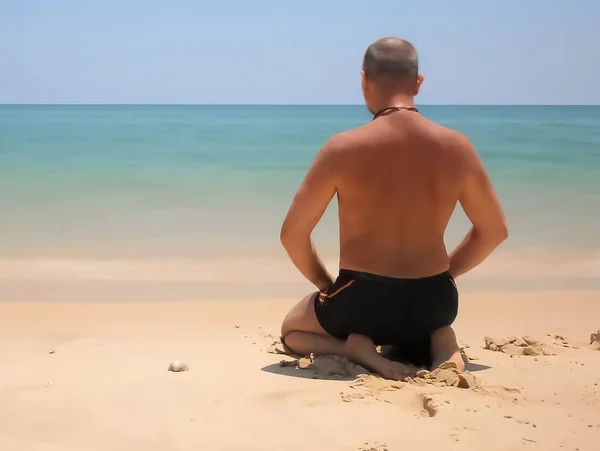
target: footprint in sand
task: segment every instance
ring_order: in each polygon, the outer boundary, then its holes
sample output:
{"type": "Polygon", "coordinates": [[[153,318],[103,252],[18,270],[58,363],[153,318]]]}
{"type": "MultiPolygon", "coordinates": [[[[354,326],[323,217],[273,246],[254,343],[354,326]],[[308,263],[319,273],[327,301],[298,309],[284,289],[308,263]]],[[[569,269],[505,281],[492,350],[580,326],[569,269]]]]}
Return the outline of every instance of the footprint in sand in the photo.
{"type": "Polygon", "coordinates": [[[373,397],[387,391],[395,391],[403,388],[403,383],[382,379],[374,375],[364,374],[356,377],[350,386],[353,389],[369,392],[373,397]]]}
{"type": "Polygon", "coordinates": [[[600,330],[596,333],[592,333],[590,337],[590,344],[593,350],[600,350],[600,330]]]}
{"type": "Polygon", "coordinates": [[[385,380],[373,375],[361,375],[349,386],[354,390],[350,393],[341,393],[343,402],[364,401],[370,401],[383,402],[411,410],[423,417],[435,417],[441,409],[440,404],[431,393],[423,393],[414,387],[404,383],[385,380]]]}
{"type": "Polygon", "coordinates": [[[403,382],[389,381],[369,373],[358,375],[350,385],[352,391],[348,393],[342,392],[341,397],[344,402],[352,402],[360,400],[367,401],[371,400],[389,403],[400,406],[410,406],[422,415],[432,417],[437,414],[439,407],[430,394],[422,392],[419,388],[446,387],[456,387],[466,389],[478,389],[480,386],[475,376],[467,372],[459,373],[455,364],[451,362],[446,362],[434,371],[420,370],[414,378],[408,378],[403,382]]]}
{"type": "Polygon", "coordinates": [[[366,393],[356,392],[351,393],[347,393],[341,392],[340,394],[343,402],[347,402],[348,403],[353,402],[359,400],[363,400],[369,397],[370,395],[366,393]]]}
{"type": "Polygon", "coordinates": [[[369,443],[368,441],[365,445],[359,448],[359,451],[388,451],[387,444],[383,443],[377,443],[379,442],[369,443]]]}
{"type": "Polygon", "coordinates": [[[253,345],[259,345],[261,352],[266,348],[268,353],[276,354],[290,354],[285,349],[279,338],[272,334],[267,333],[259,326],[256,331],[249,331],[246,327],[235,324],[232,328],[238,330],[244,339],[251,340],[253,345]]]}
{"type": "Polygon", "coordinates": [[[429,417],[433,417],[438,414],[439,406],[438,404],[435,400],[431,395],[427,395],[423,394],[422,397],[423,409],[427,414],[429,417]]]}
{"type": "Polygon", "coordinates": [[[265,338],[273,340],[278,341],[277,337],[274,335],[266,332],[260,327],[258,327],[258,333],[261,338],[265,338]]]}
{"type": "Polygon", "coordinates": [[[543,355],[548,356],[555,355],[545,343],[527,336],[521,337],[496,338],[486,337],[484,339],[484,349],[497,352],[501,352],[510,355],[535,356],[543,355]]]}
{"type": "Polygon", "coordinates": [[[347,402],[361,401],[366,402],[374,401],[387,403],[402,406],[412,406],[416,411],[420,411],[422,407],[422,403],[419,399],[419,394],[411,390],[404,390],[407,385],[402,383],[386,380],[374,375],[368,374],[364,374],[358,376],[350,385],[351,391],[347,393],[341,392],[342,401],[347,402]]]}

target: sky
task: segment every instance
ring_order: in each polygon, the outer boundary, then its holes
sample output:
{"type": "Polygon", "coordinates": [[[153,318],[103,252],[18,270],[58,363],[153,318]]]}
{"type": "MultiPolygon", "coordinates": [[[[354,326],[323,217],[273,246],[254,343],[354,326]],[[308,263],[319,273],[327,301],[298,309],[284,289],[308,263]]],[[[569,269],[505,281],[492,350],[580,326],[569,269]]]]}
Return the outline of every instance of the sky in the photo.
{"type": "Polygon", "coordinates": [[[596,0],[410,0],[314,0],[294,1],[272,0],[223,0],[212,2],[196,0],[0,0],[0,103],[319,104],[361,104],[360,67],[366,46],[382,36],[399,36],[412,42],[418,50],[425,81],[416,103],[425,104],[600,104],[600,1],[596,0]]]}

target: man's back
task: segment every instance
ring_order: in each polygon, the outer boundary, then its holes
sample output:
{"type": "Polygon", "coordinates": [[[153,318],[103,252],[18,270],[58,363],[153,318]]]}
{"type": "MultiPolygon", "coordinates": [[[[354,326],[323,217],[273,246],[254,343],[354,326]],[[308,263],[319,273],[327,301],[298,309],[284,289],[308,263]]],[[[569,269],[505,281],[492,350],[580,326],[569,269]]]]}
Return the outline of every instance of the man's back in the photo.
{"type": "Polygon", "coordinates": [[[364,126],[335,137],[338,142],[336,173],[340,228],[340,267],[393,277],[414,278],[431,276],[447,270],[449,265],[448,256],[443,239],[446,227],[456,205],[466,173],[466,149],[461,147],[456,133],[438,125],[411,111],[402,111],[382,117],[364,126]]]}
{"type": "Polygon", "coordinates": [[[449,360],[462,370],[464,365],[452,326],[458,311],[458,294],[454,279],[479,265],[508,235],[502,210],[486,172],[474,148],[464,136],[435,124],[418,114],[413,104],[424,78],[418,71],[418,58],[413,45],[399,38],[383,38],[370,45],[365,54],[361,75],[362,89],[367,107],[375,119],[363,127],[335,136],[318,153],[295,196],[281,229],[280,238],[296,268],[320,291],[301,300],[286,317],[282,325],[282,341],[298,354],[333,355],[345,356],[387,378],[398,380],[411,373],[405,365],[387,359],[376,351],[375,346],[388,344],[409,352],[398,357],[417,366],[432,367],[449,360]],[[339,201],[341,250],[339,275],[334,279],[319,259],[310,236],[335,194],[339,201]],[[444,232],[458,200],[473,226],[463,240],[449,256],[443,242],[444,232]]]}

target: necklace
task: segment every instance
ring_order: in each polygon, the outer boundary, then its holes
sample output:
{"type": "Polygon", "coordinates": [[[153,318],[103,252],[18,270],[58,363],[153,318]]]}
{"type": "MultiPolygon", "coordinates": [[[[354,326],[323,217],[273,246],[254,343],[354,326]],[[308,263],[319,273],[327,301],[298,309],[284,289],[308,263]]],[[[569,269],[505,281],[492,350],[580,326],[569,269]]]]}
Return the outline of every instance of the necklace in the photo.
{"type": "Polygon", "coordinates": [[[396,106],[393,106],[385,108],[374,114],[373,119],[374,120],[383,115],[393,112],[404,110],[416,112],[418,113],[418,109],[413,106],[409,106],[400,105],[396,106]]]}

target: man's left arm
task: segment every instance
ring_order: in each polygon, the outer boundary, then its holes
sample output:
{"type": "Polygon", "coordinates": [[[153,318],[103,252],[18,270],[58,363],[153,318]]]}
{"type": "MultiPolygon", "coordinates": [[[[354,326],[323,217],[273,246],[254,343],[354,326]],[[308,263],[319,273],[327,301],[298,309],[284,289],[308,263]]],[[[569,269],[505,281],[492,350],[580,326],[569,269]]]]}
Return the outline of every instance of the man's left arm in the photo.
{"type": "Polygon", "coordinates": [[[280,238],[283,245],[294,264],[302,274],[321,291],[333,283],[333,279],[317,255],[311,239],[311,234],[336,192],[335,172],[333,162],[333,149],[330,141],[319,151],[296,194],[282,226],[280,238]]]}

